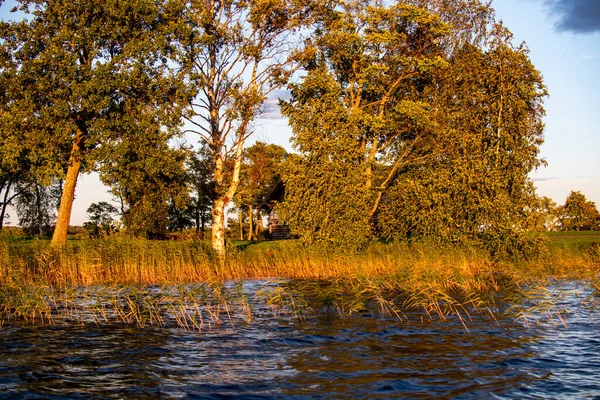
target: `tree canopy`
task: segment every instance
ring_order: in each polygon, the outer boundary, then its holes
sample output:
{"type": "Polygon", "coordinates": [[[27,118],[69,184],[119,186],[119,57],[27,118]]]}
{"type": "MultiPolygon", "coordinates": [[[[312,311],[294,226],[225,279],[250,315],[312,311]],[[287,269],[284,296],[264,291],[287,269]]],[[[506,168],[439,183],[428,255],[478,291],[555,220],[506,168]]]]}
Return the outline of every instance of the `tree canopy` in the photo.
{"type": "MultiPolygon", "coordinates": [[[[324,1],[272,0],[142,0],[131,2],[106,1],[18,0],[18,7],[26,16],[21,22],[0,22],[0,193],[6,206],[11,188],[26,188],[33,182],[45,186],[58,179],[64,183],[53,243],[64,242],[79,171],[96,170],[123,202],[124,224],[133,233],[151,236],[171,227],[187,227],[194,218],[198,229],[211,221],[213,249],[224,256],[225,208],[233,199],[250,217],[279,175],[280,165],[287,196],[278,211],[304,241],[357,249],[374,237],[399,240],[427,238],[448,242],[481,244],[495,254],[520,255],[532,244],[525,232],[541,224],[531,215],[543,208],[527,175],[541,164],[538,151],[543,139],[543,98],[548,94],[524,44],[514,44],[511,33],[496,19],[490,4],[477,0],[324,1]],[[287,84],[292,97],[280,105],[293,130],[292,143],[299,154],[287,157],[281,147],[260,143],[243,150],[269,93],[287,84]],[[173,144],[182,130],[195,134],[201,143],[197,150],[173,144]]],[[[588,204],[573,194],[562,225],[583,228],[571,204],[588,204]]]]}
{"type": "Polygon", "coordinates": [[[562,230],[573,230],[577,231],[584,230],[600,230],[600,214],[594,202],[588,201],[584,194],[578,191],[571,191],[567,197],[563,206],[559,207],[558,211],[560,226],[562,230]]]}
{"type": "Polygon", "coordinates": [[[89,170],[97,159],[95,150],[125,133],[123,122],[133,118],[139,123],[168,125],[169,113],[173,111],[173,95],[176,91],[167,71],[167,44],[169,19],[177,2],[146,0],[131,2],[88,0],[74,2],[59,0],[18,0],[18,9],[26,15],[20,22],[0,22],[0,77],[3,102],[0,106],[2,114],[3,150],[19,155],[24,146],[27,150],[25,156],[36,168],[36,173],[43,179],[64,178],[65,184],[53,240],[54,245],[64,243],[78,175],[81,169],[89,170]]]}
{"type": "MultiPolygon", "coordinates": [[[[473,241],[481,243],[507,243],[523,236],[524,208],[535,195],[528,173],[542,162],[538,158],[539,146],[542,142],[542,99],[547,94],[540,75],[531,63],[525,45],[514,46],[507,28],[494,21],[492,9],[478,1],[455,1],[451,7],[444,2],[401,1],[389,6],[375,2],[343,3],[325,16],[308,44],[309,56],[303,59],[305,73],[299,82],[290,85],[292,99],[281,108],[292,126],[294,145],[302,156],[285,174],[287,196],[281,210],[295,231],[308,241],[318,240],[360,247],[372,234],[392,238],[430,237],[446,241],[473,241]],[[455,17],[462,11],[474,19],[469,21],[455,17]]],[[[489,245],[493,252],[511,251],[489,245]]]]}
{"type": "Polygon", "coordinates": [[[185,11],[183,19],[177,30],[177,54],[175,60],[183,74],[191,92],[190,102],[183,116],[189,127],[187,131],[197,134],[201,142],[207,144],[212,160],[212,173],[214,184],[214,197],[212,203],[212,238],[213,248],[217,254],[224,256],[225,208],[237,191],[245,141],[252,133],[251,123],[260,112],[267,95],[284,83],[291,73],[291,56],[294,50],[294,32],[304,21],[302,17],[311,11],[304,3],[293,0],[230,0],[224,1],[200,0],[185,3],[185,11]],[[227,173],[226,162],[231,162],[231,170],[227,173]]]}

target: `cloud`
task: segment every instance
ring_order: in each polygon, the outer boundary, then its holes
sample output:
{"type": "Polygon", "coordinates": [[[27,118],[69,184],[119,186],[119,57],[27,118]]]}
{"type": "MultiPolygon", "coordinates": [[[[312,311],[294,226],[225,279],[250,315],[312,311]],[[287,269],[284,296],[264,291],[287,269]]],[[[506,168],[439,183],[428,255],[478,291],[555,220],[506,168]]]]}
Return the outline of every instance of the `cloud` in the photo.
{"type": "Polygon", "coordinates": [[[287,90],[277,90],[271,93],[270,93],[267,99],[263,105],[262,110],[261,118],[266,119],[273,119],[275,120],[284,118],[283,117],[280,112],[279,105],[279,98],[285,101],[290,99],[291,93],[287,90]]]}
{"type": "Polygon", "coordinates": [[[600,32],[600,0],[544,0],[547,6],[550,14],[559,17],[554,28],[559,32],[569,32],[577,34],[588,34],[600,32]]]}
{"type": "Polygon", "coordinates": [[[541,182],[552,181],[560,179],[561,178],[553,177],[546,177],[544,178],[532,178],[532,181],[537,182],[541,182]]]}

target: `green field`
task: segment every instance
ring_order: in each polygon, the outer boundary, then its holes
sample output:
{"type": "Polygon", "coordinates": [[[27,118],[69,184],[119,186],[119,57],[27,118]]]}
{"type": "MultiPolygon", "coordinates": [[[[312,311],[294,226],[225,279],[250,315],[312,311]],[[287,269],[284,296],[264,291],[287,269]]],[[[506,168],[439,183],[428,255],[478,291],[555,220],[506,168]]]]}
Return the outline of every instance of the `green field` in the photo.
{"type": "Polygon", "coordinates": [[[548,232],[547,235],[549,239],[548,244],[549,248],[561,248],[584,251],[594,247],[600,246],[600,231],[566,231],[564,232],[548,232]]]}

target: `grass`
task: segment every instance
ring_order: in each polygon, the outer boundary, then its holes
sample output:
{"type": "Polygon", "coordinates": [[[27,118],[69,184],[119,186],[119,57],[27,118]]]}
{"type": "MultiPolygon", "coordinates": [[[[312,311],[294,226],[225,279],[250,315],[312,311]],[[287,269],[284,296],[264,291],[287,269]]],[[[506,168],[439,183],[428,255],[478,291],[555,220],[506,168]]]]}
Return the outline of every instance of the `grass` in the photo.
{"type": "Polygon", "coordinates": [[[477,249],[466,247],[442,247],[425,244],[374,244],[361,253],[329,252],[305,248],[295,241],[265,242],[234,242],[229,245],[227,262],[220,267],[208,243],[199,241],[150,241],[119,238],[113,239],[69,241],[63,249],[52,249],[47,241],[27,240],[0,240],[0,321],[11,319],[51,321],[61,310],[62,315],[76,315],[75,320],[91,319],[97,323],[113,319],[142,326],[176,321],[179,326],[200,330],[223,321],[223,312],[236,309],[248,320],[252,319],[251,307],[240,291],[225,290],[224,282],[283,277],[289,283],[263,291],[263,297],[270,306],[290,310],[301,319],[311,310],[343,316],[368,313],[390,315],[402,320],[407,309],[422,309],[429,318],[444,318],[454,314],[466,322],[472,312],[494,313],[502,301],[526,303],[527,288],[534,290],[554,280],[579,280],[599,290],[600,258],[600,233],[549,234],[547,251],[534,259],[519,263],[494,260],[477,249]]]}

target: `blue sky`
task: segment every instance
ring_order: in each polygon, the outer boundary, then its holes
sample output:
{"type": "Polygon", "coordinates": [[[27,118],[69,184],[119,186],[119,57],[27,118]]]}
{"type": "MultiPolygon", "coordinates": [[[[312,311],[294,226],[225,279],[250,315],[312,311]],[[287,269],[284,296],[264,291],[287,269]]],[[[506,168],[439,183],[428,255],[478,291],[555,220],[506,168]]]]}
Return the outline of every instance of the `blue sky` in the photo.
{"type": "MultiPolygon", "coordinates": [[[[566,197],[571,190],[581,191],[588,199],[600,204],[600,108],[600,0],[496,0],[492,3],[497,15],[514,34],[515,43],[527,42],[533,63],[542,73],[550,94],[545,103],[546,115],[545,143],[541,146],[541,155],[548,163],[548,167],[537,170],[532,175],[539,194],[551,197],[557,204],[563,204],[566,197]]],[[[110,201],[111,197],[99,182],[96,174],[81,177],[77,189],[71,224],[81,224],[87,220],[85,211],[91,202],[110,201]]],[[[254,139],[278,144],[290,149],[289,140],[291,132],[285,120],[272,118],[256,121],[254,139]]],[[[0,6],[0,18],[5,18],[8,13],[8,3],[0,6]]],[[[17,221],[13,215],[12,224],[17,221]]]]}
{"type": "Polygon", "coordinates": [[[495,0],[493,4],[498,17],[512,31],[517,42],[525,41],[530,49],[530,56],[536,68],[542,72],[550,97],[545,101],[546,115],[545,143],[541,146],[541,156],[547,160],[549,166],[532,173],[539,194],[549,196],[559,204],[563,204],[566,197],[571,190],[579,190],[600,207],[600,0],[495,0]]]}

